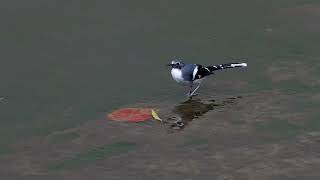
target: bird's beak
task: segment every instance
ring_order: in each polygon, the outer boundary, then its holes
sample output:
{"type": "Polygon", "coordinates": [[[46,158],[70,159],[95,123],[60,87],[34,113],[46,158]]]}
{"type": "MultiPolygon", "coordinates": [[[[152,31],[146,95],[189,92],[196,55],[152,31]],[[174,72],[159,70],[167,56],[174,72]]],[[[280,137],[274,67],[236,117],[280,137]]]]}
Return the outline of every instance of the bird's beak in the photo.
{"type": "Polygon", "coordinates": [[[167,66],[172,66],[172,64],[170,63],[168,64],[165,65],[167,66]]]}

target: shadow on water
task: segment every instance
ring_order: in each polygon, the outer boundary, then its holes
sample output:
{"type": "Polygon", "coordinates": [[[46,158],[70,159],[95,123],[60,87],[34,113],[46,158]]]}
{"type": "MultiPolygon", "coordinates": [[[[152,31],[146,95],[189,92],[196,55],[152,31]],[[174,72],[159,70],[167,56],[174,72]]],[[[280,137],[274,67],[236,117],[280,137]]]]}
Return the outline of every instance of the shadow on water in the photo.
{"type": "Polygon", "coordinates": [[[167,123],[171,124],[170,127],[175,130],[181,130],[193,120],[202,116],[208,112],[214,110],[220,109],[226,106],[226,105],[230,105],[236,103],[242,97],[240,96],[236,97],[232,97],[221,101],[214,100],[210,100],[206,102],[202,101],[199,99],[190,99],[175,106],[173,112],[175,115],[171,117],[169,117],[167,123]]]}

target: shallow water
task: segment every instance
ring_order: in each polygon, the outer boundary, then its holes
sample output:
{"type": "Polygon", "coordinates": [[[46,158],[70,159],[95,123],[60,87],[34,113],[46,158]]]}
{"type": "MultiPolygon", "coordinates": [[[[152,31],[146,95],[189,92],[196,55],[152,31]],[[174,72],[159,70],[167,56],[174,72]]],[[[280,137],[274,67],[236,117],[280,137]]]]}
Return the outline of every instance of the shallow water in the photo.
{"type": "Polygon", "coordinates": [[[318,179],[320,175],[315,168],[319,165],[319,147],[320,127],[318,109],[320,102],[319,60],[320,56],[318,46],[320,29],[318,24],[320,4],[313,0],[229,1],[163,1],[159,2],[139,1],[45,1],[33,0],[26,2],[8,0],[1,2],[0,15],[2,26],[0,33],[0,62],[0,121],[0,175],[8,179],[86,179],[90,178],[125,179],[251,179],[318,179]],[[214,76],[206,79],[194,101],[186,101],[186,88],[175,85],[165,64],[173,58],[182,58],[187,62],[207,65],[238,61],[244,61],[249,64],[248,68],[217,72],[214,76]],[[129,106],[142,106],[159,108],[162,118],[180,117],[185,126],[178,130],[172,128],[172,122],[165,123],[151,122],[136,124],[116,123],[105,120],[105,115],[114,109],[129,106]]]}

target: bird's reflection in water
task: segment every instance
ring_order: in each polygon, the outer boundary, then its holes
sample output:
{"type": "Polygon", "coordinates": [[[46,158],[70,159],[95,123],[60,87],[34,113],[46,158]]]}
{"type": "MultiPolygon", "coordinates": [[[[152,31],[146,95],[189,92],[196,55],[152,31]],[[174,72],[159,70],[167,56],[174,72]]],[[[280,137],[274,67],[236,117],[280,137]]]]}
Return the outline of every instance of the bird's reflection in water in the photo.
{"type": "Polygon", "coordinates": [[[218,109],[225,106],[226,105],[235,103],[240,97],[235,97],[237,98],[229,98],[220,102],[216,102],[215,100],[211,100],[207,102],[203,102],[199,99],[194,100],[190,99],[174,107],[173,113],[177,115],[168,118],[168,123],[171,123],[170,127],[175,130],[179,130],[182,129],[190,122],[194,119],[200,117],[211,110],[218,109]]]}

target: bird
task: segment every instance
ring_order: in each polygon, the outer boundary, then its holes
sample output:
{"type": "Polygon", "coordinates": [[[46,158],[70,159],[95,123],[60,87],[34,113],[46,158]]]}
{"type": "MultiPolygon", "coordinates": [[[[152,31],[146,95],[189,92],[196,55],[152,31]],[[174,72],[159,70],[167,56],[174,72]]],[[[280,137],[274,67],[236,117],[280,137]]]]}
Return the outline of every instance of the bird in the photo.
{"type": "Polygon", "coordinates": [[[184,85],[186,85],[190,87],[190,92],[186,95],[190,98],[193,98],[192,97],[199,88],[203,80],[210,75],[214,74],[214,71],[219,70],[221,70],[231,68],[243,67],[247,67],[247,63],[241,62],[243,63],[230,63],[207,66],[206,67],[199,64],[189,64],[185,63],[181,60],[172,60],[170,64],[166,64],[172,68],[171,71],[172,78],[178,83],[184,85]],[[196,89],[193,89],[194,85],[196,85],[196,89]]]}

